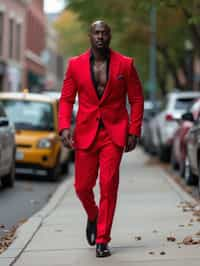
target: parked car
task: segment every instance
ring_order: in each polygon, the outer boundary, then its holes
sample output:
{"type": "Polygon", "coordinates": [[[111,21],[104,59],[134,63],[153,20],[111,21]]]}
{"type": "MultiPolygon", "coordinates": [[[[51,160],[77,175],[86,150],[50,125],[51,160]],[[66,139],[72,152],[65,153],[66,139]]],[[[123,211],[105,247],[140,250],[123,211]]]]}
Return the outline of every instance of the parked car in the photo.
{"type": "Polygon", "coordinates": [[[58,134],[58,125],[57,121],[58,105],[56,100],[51,97],[45,95],[29,93],[25,92],[26,93],[2,93],[0,96],[1,101],[10,120],[14,123],[16,130],[16,143],[17,147],[16,156],[16,169],[17,173],[27,173],[39,175],[47,175],[52,180],[56,180],[59,176],[60,170],[67,171],[70,153],[70,151],[62,145],[61,140],[58,134]]]}
{"type": "MultiPolygon", "coordinates": [[[[193,125],[189,131],[186,137],[186,149],[185,168],[185,178],[187,183],[190,184],[198,184],[198,189],[200,194],[200,116],[198,116],[196,120],[193,121],[193,125]]],[[[188,119],[192,121],[193,117],[192,113],[188,113],[187,115],[188,119]]]]}
{"type": "MultiPolygon", "coordinates": [[[[189,111],[193,114],[184,113],[180,121],[179,126],[174,135],[173,139],[171,155],[171,163],[173,168],[175,168],[179,169],[180,175],[180,176],[184,177],[185,173],[185,168],[186,148],[186,137],[188,132],[193,125],[194,121],[198,119],[200,112],[200,99],[199,99],[194,102],[194,103],[189,111]]],[[[188,183],[189,182],[186,177],[186,182],[188,183]]]]}
{"type": "Polygon", "coordinates": [[[188,110],[188,109],[193,103],[196,99],[200,97],[200,92],[172,92],[167,95],[165,101],[163,105],[162,111],[156,115],[152,121],[153,125],[152,130],[153,128],[153,134],[152,132],[155,148],[156,146],[157,153],[160,159],[164,161],[169,161],[171,153],[171,150],[173,139],[174,134],[178,127],[178,122],[176,122],[180,120],[182,114],[188,110]]]}
{"type": "Polygon", "coordinates": [[[10,122],[7,117],[2,105],[1,100],[0,102],[0,180],[4,188],[5,187],[11,187],[14,185],[15,179],[15,157],[16,151],[15,138],[15,134],[14,127],[10,122]]]}

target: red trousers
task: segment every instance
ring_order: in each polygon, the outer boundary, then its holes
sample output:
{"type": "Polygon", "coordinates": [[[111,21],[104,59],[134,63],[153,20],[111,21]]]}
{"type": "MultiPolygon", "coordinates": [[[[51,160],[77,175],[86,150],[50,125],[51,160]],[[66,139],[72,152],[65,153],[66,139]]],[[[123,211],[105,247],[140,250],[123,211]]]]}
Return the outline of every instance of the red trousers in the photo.
{"type": "Polygon", "coordinates": [[[123,151],[123,149],[115,145],[111,140],[107,133],[106,129],[99,129],[96,138],[94,142],[89,149],[85,150],[77,149],[75,157],[75,189],[78,196],[87,214],[89,220],[93,221],[98,215],[97,226],[97,234],[96,243],[107,243],[111,240],[110,236],[114,213],[117,199],[117,195],[119,180],[119,168],[123,151]],[[99,206],[96,205],[93,189],[96,183],[96,181],[99,171],[100,199],[99,206]]]}

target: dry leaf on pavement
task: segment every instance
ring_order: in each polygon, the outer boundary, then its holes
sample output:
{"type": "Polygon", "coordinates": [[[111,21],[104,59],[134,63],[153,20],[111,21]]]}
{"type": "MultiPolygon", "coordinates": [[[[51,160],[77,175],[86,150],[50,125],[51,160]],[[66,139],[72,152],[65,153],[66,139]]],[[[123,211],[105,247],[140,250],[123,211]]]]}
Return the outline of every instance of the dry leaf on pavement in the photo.
{"type": "Polygon", "coordinates": [[[150,255],[154,255],[156,253],[154,251],[150,251],[149,253],[150,255]]]}
{"type": "Polygon", "coordinates": [[[183,244],[188,245],[195,245],[200,244],[200,240],[199,239],[195,239],[191,236],[188,236],[184,238],[183,243],[183,244]]]}
{"type": "Polygon", "coordinates": [[[176,241],[176,237],[174,236],[168,236],[167,239],[167,241],[171,242],[175,242],[176,241]]]}
{"type": "Polygon", "coordinates": [[[136,240],[138,241],[142,239],[141,236],[136,236],[135,239],[136,240]]]}
{"type": "Polygon", "coordinates": [[[165,251],[161,251],[160,254],[161,255],[165,255],[167,253],[165,251]]]}
{"type": "Polygon", "coordinates": [[[13,241],[15,238],[15,233],[17,228],[15,227],[13,227],[7,234],[0,239],[0,254],[4,252],[13,241]]]}
{"type": "Polygon", "coordinates": [[[192,236],[188,236],[184,238],[183,243],[183,244],[187,245],[191,245],[193,241],[193,240],[192,236]]]}
{"type": "Polygon", "coordinates": [[[5,225],[1,224],[0,225],[0,229],[3,228],[5,228],[5,225]]]}

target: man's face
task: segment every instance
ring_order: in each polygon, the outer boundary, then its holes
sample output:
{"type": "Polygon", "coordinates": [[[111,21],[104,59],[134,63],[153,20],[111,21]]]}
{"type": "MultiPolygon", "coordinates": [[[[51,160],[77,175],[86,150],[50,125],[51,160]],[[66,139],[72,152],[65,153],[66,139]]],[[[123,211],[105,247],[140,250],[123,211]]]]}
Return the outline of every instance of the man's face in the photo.
{"type": "Polygon", "coordinates": [[[92,48],[102,50],[109,48],[110,41],[111,39],[111,35],[109,27],[105,24],[101,23],[96,23],[98,24],[94,24],[91,28],[90,34],[89,35],[92,48]]]}

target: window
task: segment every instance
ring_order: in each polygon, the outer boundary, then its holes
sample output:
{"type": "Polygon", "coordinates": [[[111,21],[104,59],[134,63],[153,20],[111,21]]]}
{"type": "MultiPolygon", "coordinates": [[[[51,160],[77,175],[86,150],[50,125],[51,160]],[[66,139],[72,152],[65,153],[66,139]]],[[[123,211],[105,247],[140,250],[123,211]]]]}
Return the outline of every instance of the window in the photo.
{"type": "Polygon", "coordinates": [[[11,19],[9,21],[9,57],[12,58],[13,58],[13,44],[14,30],[14,21],[15,20],[11,19]]]}
{"type": "Polygon", "coordinates": [[[4,22],[3,24],[4,16],[4,15],[1,11],[0,13],[0,55],[2,55],[3,51],[3,30],[4,22]]]}
{"type": "Polygon", "coordinates": [[[175,109],[180,110],[188,110],[192,107],[191,106],[194,102],[195,98],[177,98],[176,101],[175,105],[175,109]]]}
{"type": "Polygon", "coordinates": [[[19,62],[20,61],[21,55],[21,24],[17,23],[19,24],[16,24],[16,58],[19,62]]]}
{"type": "Polygon", "coordinates": [[[55,128],[54,122],[53,105],[49,103],[25,100],[24,100],[7,99],[2,101],[5,111],[10,120],[15,124],[16,129],[33,130],[37,131],[42,130],[53,131],[55,128]]]}

